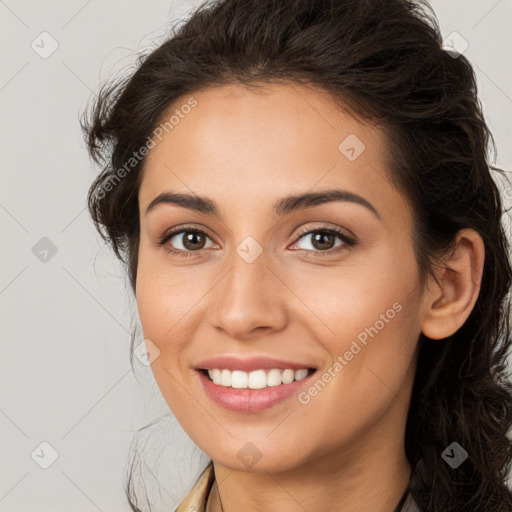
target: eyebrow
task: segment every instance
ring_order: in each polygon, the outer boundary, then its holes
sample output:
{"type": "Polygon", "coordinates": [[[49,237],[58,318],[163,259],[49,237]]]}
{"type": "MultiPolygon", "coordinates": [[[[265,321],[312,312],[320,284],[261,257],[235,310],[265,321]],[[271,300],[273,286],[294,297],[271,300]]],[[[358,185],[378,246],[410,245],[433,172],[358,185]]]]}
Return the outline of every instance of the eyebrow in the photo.
{"type": "MultiPolygon", "coordinates": [[[[382,220],[376,208],[366,199],[354,193],[341,189],[333,189],[312,193],[306,193],[285,197],[277,201],[272,208],[273,212],[278,216],[283,216],[292,212],[335,201],[352,203],[360,205],[371,211],[378,219],[382,220]]],[[[155,197],[149,204],[146,210],[146,215],[160,204],[173,204],[202,213],[212,215],[220,219],[220,211],[215,202],[209,198],[202,196],[180,193],[164,192],[155,197]]]]}

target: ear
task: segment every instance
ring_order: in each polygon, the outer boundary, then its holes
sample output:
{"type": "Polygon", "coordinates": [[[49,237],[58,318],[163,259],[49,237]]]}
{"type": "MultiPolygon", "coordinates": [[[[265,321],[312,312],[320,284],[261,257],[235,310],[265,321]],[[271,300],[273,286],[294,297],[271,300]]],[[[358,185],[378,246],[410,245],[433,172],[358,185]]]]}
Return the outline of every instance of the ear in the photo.
{"type": "Polygon", "coordinates": [[[422,330],[423,334],[431,339],[443,339],[455,333],[464,323],[469,316],[476,302],[480,289],[484,263],[485,251],[483,240],[475,230],[467,228],[458,232],[452,253],[443,262],[441,267],[434,271],[435,279],[430,278],[425,296],[422,330]]]}

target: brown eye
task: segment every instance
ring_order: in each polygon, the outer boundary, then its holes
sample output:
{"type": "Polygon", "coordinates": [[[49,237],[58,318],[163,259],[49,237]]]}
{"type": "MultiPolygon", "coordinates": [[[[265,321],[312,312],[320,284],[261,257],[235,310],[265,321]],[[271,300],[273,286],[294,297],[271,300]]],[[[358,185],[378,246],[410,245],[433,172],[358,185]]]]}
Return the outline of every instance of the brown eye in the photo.
{"type": "Polygon", "coordinates": [[[347,249],[355,245],[355,241],[348,236],[341,230],[330,228],[318,228],[299,235],[298,241],[294,245],[300,249],[304,249],[309,253],[320,253],[333,254],[344,249],[347,249]],[[309,248],[307,245],[302,247],[299,245],[302,240],[309,241],[309,248]]]}
{"type": "MultiPolygon", "coordinates": [[[[183,228],[181,229],[176,229],[163,235],[156,243],[156,245],[165,247],[166,251],[181,256],[192,256],[194,252],[199,252],[205,248],[207,240],[211,240],[209,236],[201,230],[193,228],[183,228]],[[175,239],[174,243],[170,242],[175,239]]],[[[209,246],[212,247],[213,243],[209,246]]]]}
{"type": "Polygon", "coordinates": [[[311,239],[312,244],[315,248],[320,250],[331,249],[334,245],[336,237],[332,234],[324,232],[318,232],[314,234],[311,239]]]}
{"type": "Polygon", "coordinates": [[[186,250],[199,250],[203,248],[205,244],[206,240],[205,234],[198,231],[184,231],[179,234],[183,234],[182,243],[186,250]]]}

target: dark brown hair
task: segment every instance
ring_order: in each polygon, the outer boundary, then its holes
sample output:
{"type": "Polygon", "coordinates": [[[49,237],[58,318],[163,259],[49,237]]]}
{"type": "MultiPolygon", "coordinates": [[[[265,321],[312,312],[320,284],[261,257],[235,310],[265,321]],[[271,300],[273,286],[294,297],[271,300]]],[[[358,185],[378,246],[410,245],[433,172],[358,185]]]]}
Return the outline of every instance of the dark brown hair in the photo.
{"type": "MultiPolygon", "coordinates": [[[[138,193],[145,158],[138,161],[119,179],[119,170],[137,153],[176,100],[208,87],[237,83],[249,86],[273,82],[311,84],[329,93],[338,104],[358,118],[378,124],[387,137],[393,181],[409,201],[414,212],[414,247],[423,281],[452,246],[456,233],[463,228],[475,228],[485,243],[485,260],[482,284],[477,302],[465,324],[449,338],[433,342],[421,334],[418,365],[406,427],[405,450],[418,484],[412,491],[424,512],[511,512],[512,494],[506,483],[512,459],[511,441],[506,437],[512,424],[512,390],[505,360],[511,339],[509,327],[511,270],[502,222],[502,202],[492,175],[488,152],[494,142],[482,115],[473,69],[465,57],[444,50],[436,17],[426,2],[407,0],[229,0],[204,3],[182,24],[174,26],[164,44],[138,59],[137,68],[130,76],[105,83],[81,124],[91,157],[103,168],[89,190],[88,206],[96,227],[127,267],[131,286],[135,290],[139,238],[138,193]],[[454,470],[440,455],[454,441],[468,451],[468,459],[454,470]]],[[[139,510],[130,498],[132,510],[139,510]]]]}

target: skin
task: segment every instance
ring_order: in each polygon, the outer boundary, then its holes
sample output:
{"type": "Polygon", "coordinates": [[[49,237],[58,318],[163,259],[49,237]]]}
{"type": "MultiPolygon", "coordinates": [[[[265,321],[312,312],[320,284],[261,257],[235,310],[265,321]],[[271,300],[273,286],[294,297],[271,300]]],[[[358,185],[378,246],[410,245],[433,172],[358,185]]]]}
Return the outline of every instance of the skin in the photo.
{"type": "MultiPolygon", "coordinates": [[[[312,87],[276,84],[255,91],[233,84],[194,93],[198,105],[157,143],[147,156],[139,194],[141,228],[136,296],[144,337],[156,345],[161,353],[151,366],[159,387],[172,412],[195,443],[214,461],[216,481],[208,500],[207,511],[299,511],[318,512],[328,510],[393,512],[404,491],[412,471],[404,450],[405,424],[416,366],[418,339],[421,332],[435,340],[448,336],[464,323],[477,298],[485,253],[480,237],[472,230],[461,231],[451,258],[422,289],[412,243],[412,212],[407,200],[390,180],[386,140],[380,128],[359,122],[334,105],[326,94],[312,87]],[[307,405],[294,397],[260,413],[234,413],[217,405],[205,394],[194,366],[206,358],[220,355],[265,356],[305,363],[323,376],[365,328],[372,326],[397,302],[402,308],[307,405]],[[353,202],[330,202],[280,216],[272,214],[272,204],[285,196],[341,188],[365,198],[379,214],[353,202]],[[177,257],[154,243],[168,229],[192,224],[206,233],[205,242],[188,258],[177,257]],[[218,204],[221,218],[170,204],[161,204],[146,214],[148,204],[163,191],[191,193],[209,197],[218,204]],[[313,245],[313,235],[298,236],[298,232],[326,227],[350,230],[357,244],[334,253],[343,242],[336,237],[323,249],[313,245]],[[337,147],[349,134],[355,134],[367,148],[352,162],[337,147]],[[250,264],[237,254],[237,246],[250,235],[264,251],[250,264]],[[236,455],[248,441],[261,453],[261,459],[249,468],[236,455]]],[[[166,243],[187,252],[182,232],[166,243]]],[[[186,103],[188,96],[174,103],[169,112],[186,103]]]]}

